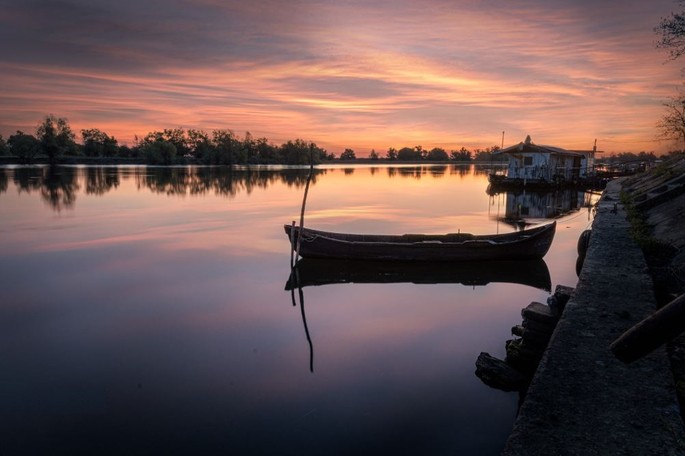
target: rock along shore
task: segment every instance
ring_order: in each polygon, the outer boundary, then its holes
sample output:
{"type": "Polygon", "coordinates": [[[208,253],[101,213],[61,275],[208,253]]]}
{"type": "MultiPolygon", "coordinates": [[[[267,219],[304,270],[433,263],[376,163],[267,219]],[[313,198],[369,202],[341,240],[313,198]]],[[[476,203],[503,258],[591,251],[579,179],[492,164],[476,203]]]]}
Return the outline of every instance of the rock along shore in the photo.
{"type": "Polygon", "coordinates": [[[628,329],[655,311],[656,307],[652,281],[642,251],[630,237],[630,224],[620,200],[621,182],[613,181],[608,186],[599,202],[583,267],[574,293],[567,305],[534,376],[503,452],[504,456],[527,455],[685,455],[685,436],[672,373],[666,350],[663,346],[631,364],[625,364],[617,359],[609,349],[610,344],[628,329]]]}

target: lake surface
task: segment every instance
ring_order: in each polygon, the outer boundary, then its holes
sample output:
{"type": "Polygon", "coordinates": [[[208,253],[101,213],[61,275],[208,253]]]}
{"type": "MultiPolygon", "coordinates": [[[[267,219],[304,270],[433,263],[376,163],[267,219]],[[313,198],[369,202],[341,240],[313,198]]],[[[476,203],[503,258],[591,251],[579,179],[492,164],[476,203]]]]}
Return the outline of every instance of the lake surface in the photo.
{"type": "MultiPolygon", "coordinates": [[[[290,273],[290,249],[282,225],[298,220],[308,169],[151,168],[153,167],[0,167],[0,407],[0,454],[223,454],[249,455],[424,454],[495,455],[501,451],[517,413],[518,395],[489,388],[475,376],[475,361],[481,351],[503,358],[511,327],[521,323],[520,310],[532,301],[544,302],[550,293],[544,279],[520,280],[498,270],[482,270],[477,281],[467,274],[448,279],[448,283],[411,283],[431,281],[419,267],[404,273],[404,282],[378,283],[371,278],[302,288],[302,297],[285,289],[290,273]]],[[[545,261],[551,287],[576,284],[575,266],[577,237],[591,223],[588,207],[598,196],[574,192],[551,194],[487,194],[487,170],[469,166],[354,167],[329,166],[316,169],[308,195],[305,226],[335,231],[380,233],[511,232],[524,223],[536,225],[557,217],[557,234],[545,261]]]]}

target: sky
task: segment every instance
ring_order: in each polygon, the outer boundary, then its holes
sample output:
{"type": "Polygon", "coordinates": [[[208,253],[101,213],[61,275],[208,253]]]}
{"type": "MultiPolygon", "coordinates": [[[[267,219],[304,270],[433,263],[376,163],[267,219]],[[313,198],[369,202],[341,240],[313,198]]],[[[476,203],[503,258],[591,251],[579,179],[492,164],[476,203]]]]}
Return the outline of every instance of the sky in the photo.
{"type": "Polygon", "coordinates": [[[167,128],[230,129],[242,138],[248,130],[255,138],[265,137],[277,145],[300,137],[339,155],[346,147],[365,157],[373,148],[382,155],[390,147],[413,146],[474,149],[519,143],[529,134],[534,142],[571,149],[591,149],[596,138],[598,148],[608,153],[671,150],[675,145],[658,141],[657,122],[665,112],[663,103],[677,95],[683,81],[683,60],[669,61],[667,51],[656,47],[655,25],[682,6],[672,0],[400,0],[388,1],[354,0],[0,0],[0,132],[5,139],[19,129],[30,134],[47,114],[66,118],[78,137],[81,129],[99,128],[128,146],[149,132],[167,128]]]}

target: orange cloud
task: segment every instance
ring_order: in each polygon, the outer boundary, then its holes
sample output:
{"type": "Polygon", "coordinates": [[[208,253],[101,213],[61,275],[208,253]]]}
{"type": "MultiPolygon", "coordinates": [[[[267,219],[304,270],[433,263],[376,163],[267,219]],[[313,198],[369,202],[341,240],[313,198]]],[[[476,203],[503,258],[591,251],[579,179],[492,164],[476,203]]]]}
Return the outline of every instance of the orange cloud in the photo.
{"type": "MultiPolygon", "coordinates": [[[[596,7],[592,15],[581,5],[553,2],[522,1],[496,10],[480,2],[447,2],[432,0],[420,8],[407,4],[392,5],[315,4],[305,1],[294,2],[288,13],[264,3],[194,2],[195,13],[185,22],[180,15],[186,6],[170,2],[167,24],[176,34],[156,23],[146,30],[142,21],[152,12],[140,12],[141,19],[128,17],[128,4],[121,4],[111,17],[99,16],[113,6],[74,7],[74,17],[96,17],[103,22],[101,32],[80,33],[66,15],[57,19],[54,56],[37,39],[22,35],[18,27],[8,29],[27,42],[25,55],[9,52],[9,58],[0,64],[3,76],[0,132],[6,136],[19,129],[31,132],[42,116],[49,113],[68,118],[74,129],[98,127],[126,143],[153,130],[176,127],[205,129],[230,128],[240,134],[247,131],[279,143],[301,136],[337,153],[350,146],[363,156],[373,147],[378,151],[406,146],[485,147],[498,143],[504,130],[507,143],[518,142],[529,133],[539,142],[574,148],[588,148],[596,137],[604,150],[653,150],[668,146],[655,143],[655,124],[662,112],[662,102],[674,93],[680,81],[679,65],[663,65],[664,55],[653,48],[653,26],[674,7],[670,2],[608,2],[596,7]],[[60,58],[60,42],[75,53],[60,58]]],[[[41,22],[19,7],[8,13],[28,30],[41,22]]]]}

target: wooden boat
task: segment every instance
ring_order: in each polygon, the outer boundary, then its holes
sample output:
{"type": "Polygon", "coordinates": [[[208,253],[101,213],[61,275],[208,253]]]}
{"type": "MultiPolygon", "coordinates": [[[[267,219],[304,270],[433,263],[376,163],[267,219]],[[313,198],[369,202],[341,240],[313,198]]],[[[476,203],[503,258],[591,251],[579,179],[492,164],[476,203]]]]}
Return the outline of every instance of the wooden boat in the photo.
{"type": "MultiPolygon", "coordinates": [[[[323,258],[334,259],[396,261],[472,261],[540,259],[547,253],[553,240],[556,227],[556,222],[524,231],[493,235],[476,235],[465,233],[457,233],[441,235],[410,234],[400,235],[380,235],[336,233],[303,228],[301,237],[299,254],[304,258],[323,258]]],[[[285,232],[295,248],[301,228],[285,225],[285,232]]]]}
{"type": "Polygon", "coordinates": [[[547,291],[551,291],[551,277],[547,266],[543,259],[527,260],[506,260],[455,262],[427,262],[338,260],[330,259],[302,259],[296,264],[285,286],[286,290],[301,287],[351,283],[384,283],[447,284],[461,284],[467,286],[484,286],[490,283],[511,283],[529,286],[547,291]]]}

